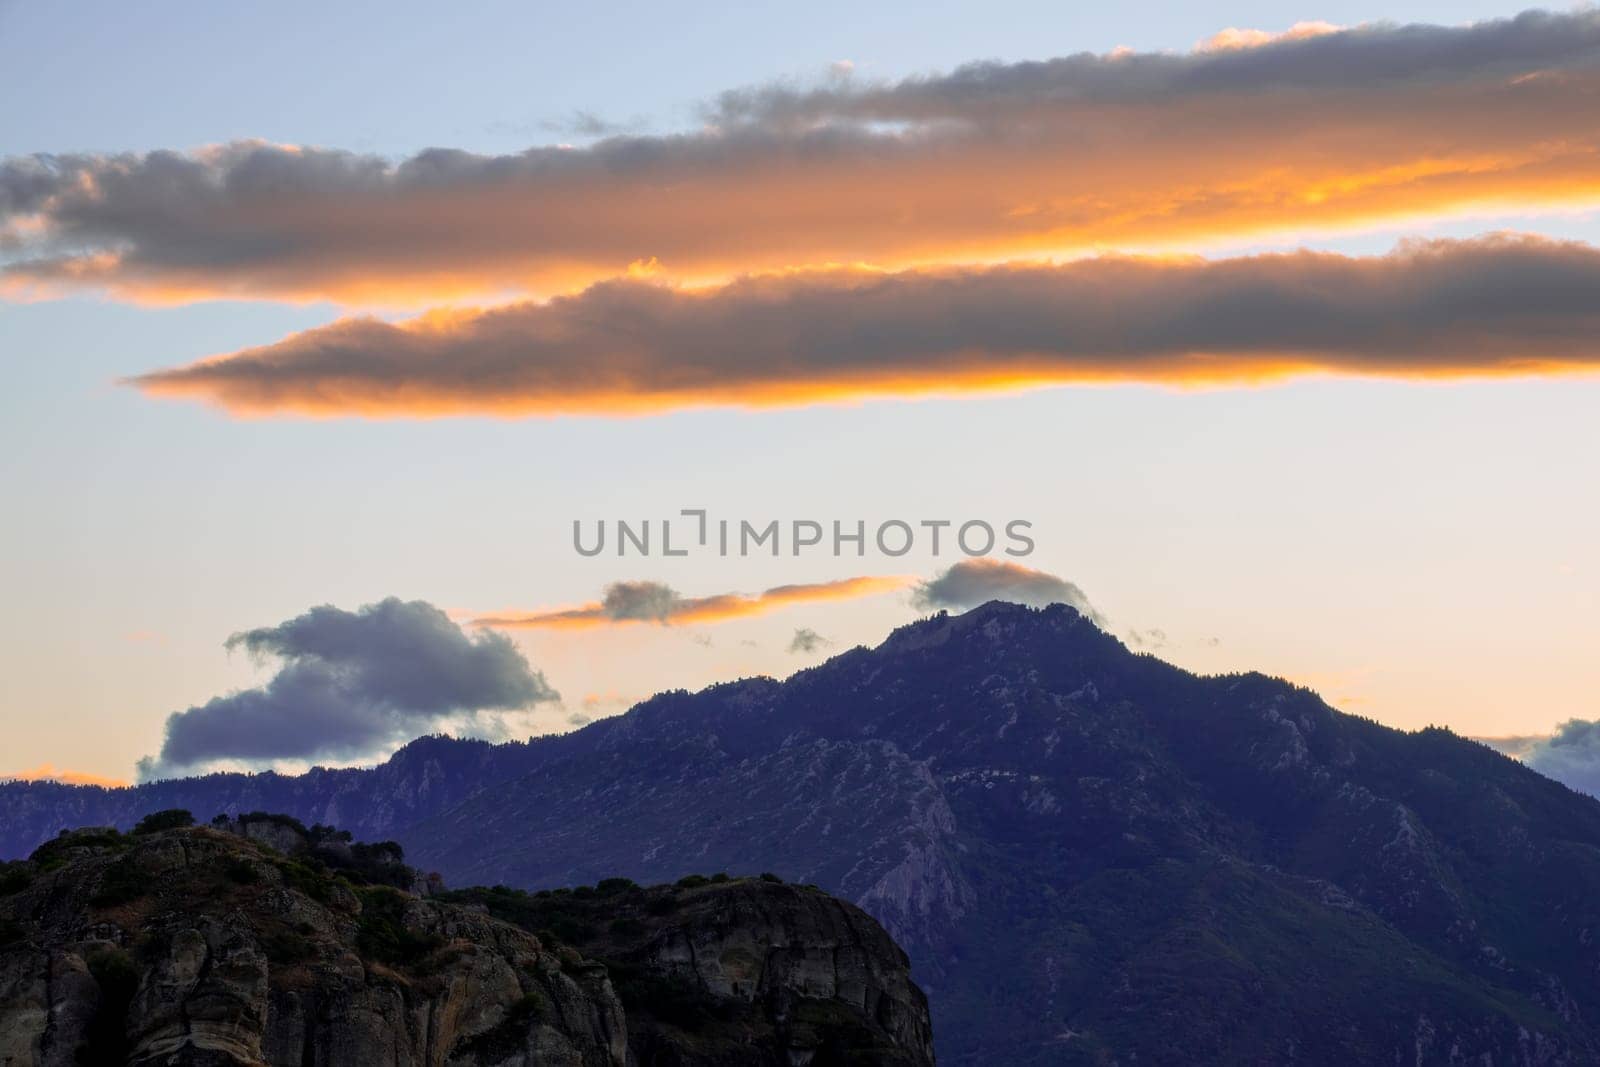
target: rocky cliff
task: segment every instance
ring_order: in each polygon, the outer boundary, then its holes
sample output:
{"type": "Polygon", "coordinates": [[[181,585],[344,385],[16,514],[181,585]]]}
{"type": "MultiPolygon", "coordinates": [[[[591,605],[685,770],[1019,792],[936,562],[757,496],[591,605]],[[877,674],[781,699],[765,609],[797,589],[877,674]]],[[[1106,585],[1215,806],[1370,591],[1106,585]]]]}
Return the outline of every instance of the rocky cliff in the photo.
{"type": "Polygon", "coordinates": [[[811,886],[788,886],[769,874],[757,879],[687,877],[676,884],[642,888],[625,879],[607,879],[592,889],[524,892],[501,887],[449,895],[605,961],[627,1009],[630,1044],[640,1058],[651,1062],[744,1065],[763,1057],[786,1062],[916,1064],[934,1060],[926,998],[910,980],[908,958],[874,920],[811,886]]]}
{"type": "Polygon", "coordinates": [[[649,1067],[653,1065],[877,1063],[908,1066],[933,1063],[925,1001],[908,979],[905,956],[864,914],[817,891],[732,880],[611,894],[581,893],[586,922],[605,925],[602,946],[625,972],[614,982],[611,966],[547,930],[542,936],[500,917],[475,893],[445,894],[404,866],[392,845],[366,846],[280,818],[260,818],[127,835],[106,828],[65,834],[0,873],[0,1066],[85,1064],[282,1065],[562,1065],[566,1067],[649,1067]],[[423,897],[385,883],[415,884],[436,894],[423,897]]]}

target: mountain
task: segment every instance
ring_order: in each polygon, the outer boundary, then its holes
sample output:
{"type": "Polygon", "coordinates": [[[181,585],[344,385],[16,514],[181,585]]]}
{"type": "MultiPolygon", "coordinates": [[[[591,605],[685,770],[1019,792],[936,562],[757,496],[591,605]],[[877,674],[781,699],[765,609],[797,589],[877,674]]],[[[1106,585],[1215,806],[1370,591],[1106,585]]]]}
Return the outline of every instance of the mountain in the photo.
{"type": "Polygon", "coordinates": [[[0,873],[0,1065],[177,1064],[192,1067],[291,1067],[377,1063],[450,1067],[550,1064],[568,1067],[925,1066],[934,1063],[926,1002],[909,979],[905,956],[870,917],[818,890],[759,879],[698,878],[647,889],[621,878],[576,890],[529,894],[506,890],[448,893],[404,864],[393,843],[369,845],[280,816],[257,816],[201,828],[140,826],[131,836],[103,828],[66,833],[0,873]]]}
{"type": "Polygon", "coordinates": [[[175,808],[201,813],[265,811],[291,813],[308,821],[337,825],[364,839],[379,839],[466,798],[488,783],[525,774],[541,765],[542,745],[517,742],[499,744],[434,736],[416,739],[377,768],[315,769],[301,775],[224,773],[146,783],[129,787],[72,786],[49,781],[0,781],[0,858],[21,858],[62,830],[89,825],[108,825],[127,829],[149,812],[175,808]]]}
{"type": "Polygon", "coordinates": [[[178,796],[199,813],[269,806],[401,841],[413,858],[453,881],[535,888],[586,883],[614,874],[655,883],[703,870],[771,871],[791,882],[812,882],[863,907],[906,949],[931,1004],[944,1063],[1595,1063],[1600,1049],[1600,804],[1446,729],[1401,732],[1331,709],[1312,692],[1257,674],[1201,678],[1129,649],[1065,605],[1036,610],[994,602],[960,616],[941,615],[900,628],[876,649],[855,649],[781,683],[764,678],[661,696],[575,733],[507,747],[424,738],[373,771],[320,771],[304,777],[220,776],[118,791],[31,784],[0,786],[6,848],[29,846],[66,824],[129,820],[178,796]]]}

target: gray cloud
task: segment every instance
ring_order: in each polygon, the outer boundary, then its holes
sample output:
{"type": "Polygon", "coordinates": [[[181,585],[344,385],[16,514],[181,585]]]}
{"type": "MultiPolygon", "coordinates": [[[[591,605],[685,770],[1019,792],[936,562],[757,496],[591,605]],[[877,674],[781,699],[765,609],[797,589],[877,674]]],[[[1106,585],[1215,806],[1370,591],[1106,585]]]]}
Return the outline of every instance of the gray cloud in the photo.
{"type": "MultiPolygon", "coordinates": [[[[238,143],[187,153],[34,155],[0,161],[0,282],[22,290],[98,288],[153,301],[235,296],[398,303],[445,295],[560,292],[654,261],[677,277],[702,278],[828,262],[900,266],[1180,242],[1500,208],[1519,212],[1594,202],[1600,162],[1593,150],[1593,96],[1600,87],[1600,13],[1586,9],[1453,27],[1380,25],[1184,54],[1082,54],[1039,62],[971,65],[947,74],[879,85],[838,77],[811,91],[769,86],[725,93],[704,128],[669,136],[610,136],[584,148],[544,147],[498,157],[436,147],[400,161],[324,148],[238,143]]],[[[578,125],[600,136],[608,127],[580,114],[578,125]]]]}
{"type": "Polygon", "coordinates": [[[977,558],[958,562],[928,581],[920,583],[913,593],[913,605],[925,610],[945,608],[966,609],[993,600],[1003,600],[1039,607],[1054,603],[1068,604],[1102,627],[1105,621],[1078,586],[1055,575],[1011,562],[986,558],[977,558]]]}
{"type": "Polygon", "coordinates": [[[809,654],[832,645],[832,641],[809,628],[797,628],[788,647],[789,653],[800,653],[809,654]]]}
{"type": "Polygon", "coordinates": [[[1578,791],[1600,797],[1600,721],[1573,719],[1560,724],[1552,735],[1478,739],[1491,746],[1518,759],[1531,768],[1578,791]]]}
{"type": "Polygon", "coordinates": [[[1167,633],[1158,628],[1150,628],[1145,630],[1131,629],[1127,632],[1128,643],[1137,647],[1146,648],[1154,651],[1164,649],[1168,643],[1167,633]]]}
{"type": "MultiPolygon", "coordinates": [[[[874,274],[839,271],[747,279],[712,290],[681,291],[632,280],[604,283],[574,296],[408,325],[352,318],[227,356],[139,377],[132,383],[155,394],[197,397],[242,413],[398,415],[453,413],[599,414],[709,404],[785,404],[843,395],[899,394],[1106,380],[1165,383],[1257,381],[1315,372],[1402,377],[1527,374],[1600,367],[1600,250],[1581,244],[1501,235],[1467,241],[1411,242],[1386,256],[1356,257],[1306,252],[1216,260],[1107,257],[1058,265],[874,274]]],[[[619,611],[656,612],[666,591],[624,588],[616,594],[619,611]]]]}
{"type": "Polygon", "coordinates": [[[460,724],[494,733],[501,725],[492,713],[513,711],[560,698],[506,637],[495,633],[467,634],[432,604],[391,598],[351,612],[324,605],[281,624],[235,634],[226,645],[281,662],[276,674],[263,686],[229,694],[169,716],[160,755],[141,762],[142,777],[177,774],[216,761],[268,762],[281,759],[358,758],[433,729],[460,724]]]}
{"type": "Polygon", "coordinates": [[[655,621],[664,622],[684,600],[675,590],[664,584],[651,581],[619,581],[609,584],[604,590],[601,605],[605,616],[613,620],[655,621]]]}
{"type": "Polygon", "coordinates": [[[724,92],[707,116],[720,123],[855,119],[881,122],[988,119],[1026,109],[1086,109],[1091,105],[1190,101],[1202,95],[1451,84],[1484,77],[1511,78],[1520,73],[1592,63],[1600,53],[1600,13],[1584,10],[1563,14],[1531,10],[1513,18],[1459,26],[1372,24],[1343,28],[1324,25],[1306,33],[1260,34],[1254,47],[1227,47],[1223,34],[1189,53],[1082,53],[1048,60],[1014,63],[976,62],[948,74],[874,85],[855,80],[807,91],[779,85],[724,92]]]}
{"type": "Polygon", "coordinates": [[[546,131],[571,135],[583,138],[598,138],[616,136],[636,131],[645,125],[645,119],[637,117],[625,122],[619,122],[606,119],[594,113],[580,109],[574,111],[566,118],[543,121],[539,125],[546,131]]]}

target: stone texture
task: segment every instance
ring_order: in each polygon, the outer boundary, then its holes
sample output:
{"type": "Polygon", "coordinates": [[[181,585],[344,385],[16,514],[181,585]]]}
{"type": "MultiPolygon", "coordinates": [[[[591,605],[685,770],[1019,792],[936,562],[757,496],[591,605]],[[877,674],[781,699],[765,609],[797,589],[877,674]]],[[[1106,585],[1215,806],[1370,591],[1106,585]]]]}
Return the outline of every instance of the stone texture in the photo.
{"type": "MultiPolygon", "coordinates": [[[[221,824],[126,837],[102,830],[64,835],[35,853],[24,886],[0,897],[0,1067],[125,1063],[142,1067],[281,1067],[542,1065],[612,1067],[731,1062],[721,1053],[699,1061],[675,1044],[670,1059],[631,1046],[628,1014],[606,966],[569,945],[552,944],[477,905],[410,894],[389,886],[355,885],[320,866],[306,836],[221,824]]],[[[909,980],[905,956],[872,919],[818,891],[741,882],[687,895],[674,920],[654,922],[638,955],[641,968],[694,985],[708,1019],[718,1017],[717,1002],[760,1007],[787,1036],[734,1063],[806,1063],[837,1027],[815,1033],[787,1024],[795,1005],[820,1004],[846,1012],[845,1028],[891,1036],[889,1057],[854,1062],[932,1064],[926,1000],[909,980]]],[[[399,884],[411,884],[412,871],[394,871],[399,884]]]]}

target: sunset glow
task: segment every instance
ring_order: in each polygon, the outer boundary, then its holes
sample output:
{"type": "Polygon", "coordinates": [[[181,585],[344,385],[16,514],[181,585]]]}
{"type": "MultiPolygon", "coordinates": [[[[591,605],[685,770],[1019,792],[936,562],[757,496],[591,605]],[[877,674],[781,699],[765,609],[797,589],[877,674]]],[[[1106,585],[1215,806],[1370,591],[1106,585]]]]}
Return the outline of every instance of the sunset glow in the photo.
{"type": "Polygon", "coordinates": [[[1600,207],[1600,155],[1591,133],[1599,95],[1600,14],[1583,11],[1456,28],[1304,25],[1279,35],[1229,29],[1191,53],[1074,55],[1033,64],[989,64],[927,79],[800,90],[772,86],[726,92],[702,128],[675,136],[612,137],[584,147],[536,147],[507,157],[436,148],[399,162],[333,149],[243,141],[190,152],[21,158],[5,162],[0,182],[17,190],[0,201],[0,288],[32,298],[84,290],[155,305],[214,298],[407,307],[571,293],[649,262],[660,279],[704,285],[752,273],[850,262],[889,269],[1204,247],[1289,234],[1301,240],[1357,228],[1600,207]]]}
{"type": "Polygon", "coordinates": [[[1224,259],[1104,257],[1061,265],[908,272],[830,271],[749,278],[721,288],[680,290],[649,282],[615,281],[545,303],[521,303],[481,312],[438,312],[397,324],[356,317],[263,346],[136,378],[132,383],[151,395],[203,399],[235,414],[370,417],[628,415],[713,406],[780,407],[879,398],[1014,392],[1051,385],[1141,384],[1185,388],[1264,384],[1317,374],[1427,381],[1591,374],[1600,366],[1600,252],[1589,245],[1499,234],[1478,240],[1404,244],[1386,257],[1349,257],[1307,252],[1224,259]]]}
{"type": "Polygon", "coordinates": [[[582,629],[639,623],[676,624],[700,623],[710,624],[767,614],[800,604],[847,600],[906,589],[914,582],[911,577],[863,576],[829,582],[778,586],[753,595],[732,593],[702,597],[677,599],[648,614],[619,615],[603,602],[592,602],[578,607],[536,612],[511,612],[473,618],[470,625],[500,629],[582,629]]]}
{"type": "Polygon", "coordinates": [[[0,774],[0,781],[12,780],[17,781],[51,781],[69,785],[85,785],[112,788],[122,787],[130,784],[128,780],[105,776],[92,773],[75,771],[57,767],[49,763],[43,763],[34,767],[7,774],[0,774]]]}

